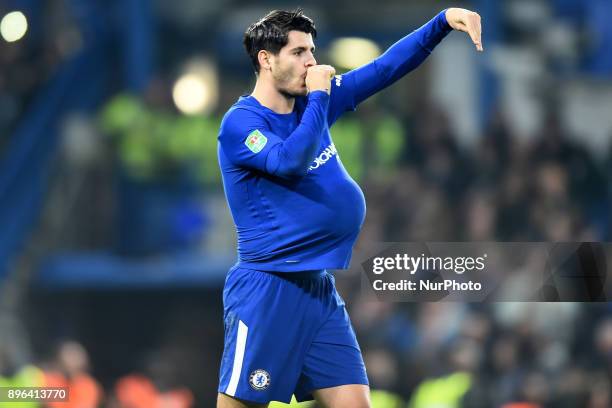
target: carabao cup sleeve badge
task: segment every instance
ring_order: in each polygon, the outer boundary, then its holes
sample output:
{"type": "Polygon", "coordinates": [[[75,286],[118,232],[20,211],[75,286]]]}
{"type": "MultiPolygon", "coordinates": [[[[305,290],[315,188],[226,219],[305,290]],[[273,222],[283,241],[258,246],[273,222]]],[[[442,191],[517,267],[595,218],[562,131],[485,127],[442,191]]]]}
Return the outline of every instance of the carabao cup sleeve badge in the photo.
{"type": "Polygon", "coordinates": [[[267,143],[268,139],[258,130],[253,130],[248,136],[244,142],[248,149],[254,153],[258,153],[264,148],[267,143]]]}

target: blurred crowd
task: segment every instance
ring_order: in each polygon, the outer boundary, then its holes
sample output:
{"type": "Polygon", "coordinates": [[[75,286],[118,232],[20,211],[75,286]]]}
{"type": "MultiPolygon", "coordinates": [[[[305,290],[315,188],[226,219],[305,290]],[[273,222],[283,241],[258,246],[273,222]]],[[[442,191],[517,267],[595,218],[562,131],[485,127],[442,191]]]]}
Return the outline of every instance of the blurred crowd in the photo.
{"type": "MultiPolygon", "coordinates": [[[[15,131],[18,121],[32,106],[34,98],[49,81],[63,60],[80,46],[80,35],[76,29],[63,2],[46,2],[36,12],[27,10],[26,14],[29,24],[29,29],[21,40],[14,42],[6,42],[0,38],[0,136],[0,153],[3,152],[10,135],[15,131]]],[[[0,15],[7,11],[6,6],[0,7],[0,15]]]]}
{"type": "Polygon", "coordinates": [[[413,304],[380,302],[364,299],[357,288],[342,288],[362,348],[374,396],[384,389],[386,402],[391,394],[398,405],[373,405],[380,406],[420,408],[433,407],[568,407],[603,408],[612,406],[612,309],[607,305],[600,306],[574,303],[504,303],[481,305],[446,302],[413,304]]]}
{"type": "Polygon", "coordinates": [[[462,149],[454,136],[444,112],[431,106],[420,110],[416,119],[407,122],[404,153],[393,171],[364,180],[363,187],[369,204],[365,234],[373,241],[437,240],[444,241],[600,241],[610,238],[610,222],[608,213],[612,175],[612,151],[602,160],[565,133],[555,112],[550,112],[543,128],[532,139],[522,140],[512,135],[509,125],[502,115],[496,115],[474,148],[462,149]]]}
{"type": "Polygon", "coordinates": [[[164,389],[159,389],[160,382],[155,383],[154,379],[160,380],[163,376],[157,376],[161,371],[152,370],[153,378],[141,373],[132,373],[118,378],[110,388],[105,390],[99,381],[92,375],[89,355],[81,343],[71,340],[64,340],[57,345],[54,355],[36,365],[31,364],[19,366],[14,363],[6,351],[0,346],[0,386],[16,389],[23,387],[41,387],[65,390],[65,394],[53,394],[47,402],[21,401],[15,397],[13,403],[3,399],[0,406],[7,408],[14,407],[39,408],[93,408],[102,406],[112,408],[187,408],[193,406],[193,393],[185,387],[169,388],[166,383],[164,389]]]}

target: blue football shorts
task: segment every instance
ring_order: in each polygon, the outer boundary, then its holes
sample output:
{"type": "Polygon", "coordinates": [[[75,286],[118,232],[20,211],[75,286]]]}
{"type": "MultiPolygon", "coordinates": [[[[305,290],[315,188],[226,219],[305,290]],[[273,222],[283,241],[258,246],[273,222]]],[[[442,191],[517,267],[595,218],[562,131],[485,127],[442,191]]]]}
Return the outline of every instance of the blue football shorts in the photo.
{"type": "Polygon", "coordinates": [[[298,402],[312,400],[312,394],[314,390],[349,384],[368,384],[367,375],[358,343],[343,301],[336,290],[334,276],[325,271],[294,273],[273,273],[235,267],[228,272],[223,293],[225,337],[224,350],[220,370],[219,392],[246,401],[261,403],[276,401],[288,403],[294,393],[298,402]]]}

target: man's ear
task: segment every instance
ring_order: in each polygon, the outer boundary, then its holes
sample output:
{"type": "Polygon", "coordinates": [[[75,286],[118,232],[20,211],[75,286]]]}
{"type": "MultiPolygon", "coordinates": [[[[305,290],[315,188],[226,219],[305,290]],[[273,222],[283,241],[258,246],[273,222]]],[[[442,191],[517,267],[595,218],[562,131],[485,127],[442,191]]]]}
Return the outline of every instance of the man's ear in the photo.
{"type": "Polygon", "coordinates": [[[258,61],[261,68],[261,69],[266,70],[270,70],[271,68],[271,63],[270,58],[271,60],[271,55],[268,51],[264,50],[260,50],[258,53],[258,61]]]}

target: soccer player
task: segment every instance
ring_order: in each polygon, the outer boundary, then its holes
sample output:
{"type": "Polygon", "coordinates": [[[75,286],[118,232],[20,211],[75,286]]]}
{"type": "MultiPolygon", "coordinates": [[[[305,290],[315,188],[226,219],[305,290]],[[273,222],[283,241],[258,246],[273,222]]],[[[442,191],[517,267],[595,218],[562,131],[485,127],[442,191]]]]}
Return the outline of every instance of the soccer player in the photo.
{"type": "Polygon", "coordinates": [[[388,86],[418,66],[452,29],[467,32],[478,50],[482,51],[480,16],[465,9],[451,8],[440,13],[424,26],[398,41],[371,63],[342,75],[336,75],[333,66],[317,64],[314,54],[315,24],[300,11],[272,11],[245,31],[244,44],[258,78],[253,93],[239,98],[226,114],[219,130],[218,155],[226,197],[237,229],[239,260],[228,272],[223,293],[225,342],[220,372],[217,408],[266,407],[270,401],[289,402],[293,393],[300,402],[314,399],[324,406],[332,408],[363,408],[370,407],[368,381],[360,350],[343,301],[336,291],[334,277],[327,270],[348,268],[352,249],[365,217],[365,203],[362,191],[346,172],[328,130],[344,112],[354,110],[365,99],[388,86]]]}

